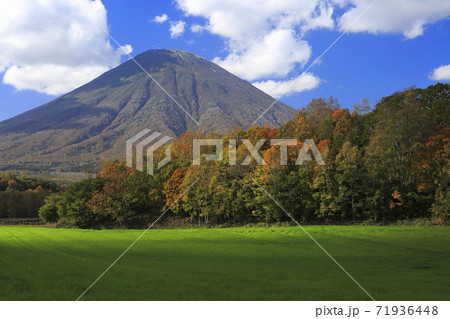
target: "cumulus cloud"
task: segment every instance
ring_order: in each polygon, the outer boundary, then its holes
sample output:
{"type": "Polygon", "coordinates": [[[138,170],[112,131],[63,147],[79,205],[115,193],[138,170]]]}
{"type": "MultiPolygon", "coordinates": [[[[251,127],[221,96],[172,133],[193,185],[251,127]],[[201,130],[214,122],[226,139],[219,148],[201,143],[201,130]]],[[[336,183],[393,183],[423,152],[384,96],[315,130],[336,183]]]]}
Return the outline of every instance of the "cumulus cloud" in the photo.
{"type": "Polygon", "coordinates": [[[276,29],[269,32],[257,42],[253,43],[246,50],[240,51],[236,51],[228,55],[225,59],[215,58],[214,62],[220,65],[231,72],[250,81],[257,79],[269,77],[281,78],[285,76],[294,69],[297,63],[302,66],[309,60],[311,53],[311,49],[307,42],[296,38],[293,30],[281,29],[276,29]]]}
{"type": "Polygon", "coordinates": [[[167,14],[163,14],[159,16],[155,16],[153,20],[150,20],[156,23],[161,24],[167,21],[168,19],[169,21],[169,18],[167,14]]]}
{"type": "MultiPolygon", "coordinates": [[[[423,35],[426,25],[434,23],[450,15],[450,1],[446,0],[397,0],[395,1],[379,1],[370,9],[370,13],[365,15],[351,28],[350,32],[367,32],[375,34],[384,33],[398,33],[403,34],[406,39],[412,39],[417,37],[423,35]]],[[[356,20],[373,2],[373,0],[351,0],[341,1],[341,5],[350,5],[350,8],[339,19],[339,29],[344,30],[356,20]]]]}
{"type": "Polygon", "coordinates": [[[284,81],[276,81],[272,80],[262,81],[251,83],[256,87],[270,95],[275,98],[278,98],[284,95],[290,95],[301,92],[314,89],[319,86],[320,82],[321,82],[319,78],[310,73],[306,73],[298,79],[296,78],[290,80],[284,81]]]}
{"type": "Polygon", "coordinates": [[[108,71],[108,67],[104,66],[80,66],[76,68],[69,66],[51,64],[33,65],[32,66],[28,65],[22,67],[14,65],[8,69],[4,76],[3,83],[12,85],[19,90],[33,90],[51,95],[56,95],[67,92],[71,89],[82,85],[86,83],[86,79],[93,79],[104,72],[108,71]],[[44,77],[46,81],[42,81],[44,77]],[[64,78],[64,82],[60,80],[64,78]]]}
{"type": "MultiPolygon", "coordinates": [[[[12,85],[19,90],[29,89],[52,95],[58,95],[69,91],[91,80],[120,63],[121,57],[125,54],[121,48],[115,49],[111,46],[108,38],[104,33],[80,8],[70,1],[49,0],[45,1],[25,0],[2,0],[0,4],[0,70],[3,74],[3,82],[12,85]]],[[[77,0],[83,9],[105,29],[107,29],[107,12],[101,1],[77,0]]],[[[132,48],[128,45],[123,47],[126,52],[130,53],[132,48]]]]}
{"type": "Polygon", "coordinates": [[[186,24],[184,21],[174,21],[176,22],[171,22],[170,29],[170,34],[171,38],[176,38],[180,36],[184,33],[186,24]]]}
{"type": "Polygon", "coordinates": [[[440,81],[449,81],[450,79],[450,65],[444,65],[435,69],[429,77],[431,80],[440,81]]]}
{"type": "Polygon", "coordinates": [[[192,32],[206,30],[225,39],[225,43],[228,54],[224,58],[216,57],[213,61],[231,72],[249,81],[262,80],[269,78],[282,78],[306,64],[311,56],[312,51],[308,43],[303,39],[303,35],[310,30],[324,28],[332,29],[335,25],[332,17],[334,10],[329,0],[271,0],[267,1],[255,0],[231,0],[227,1],[219,0],[176,0],[178,6],[187,16],[200,16],[207,20],[207,26],[191,28],[192,32]]]}

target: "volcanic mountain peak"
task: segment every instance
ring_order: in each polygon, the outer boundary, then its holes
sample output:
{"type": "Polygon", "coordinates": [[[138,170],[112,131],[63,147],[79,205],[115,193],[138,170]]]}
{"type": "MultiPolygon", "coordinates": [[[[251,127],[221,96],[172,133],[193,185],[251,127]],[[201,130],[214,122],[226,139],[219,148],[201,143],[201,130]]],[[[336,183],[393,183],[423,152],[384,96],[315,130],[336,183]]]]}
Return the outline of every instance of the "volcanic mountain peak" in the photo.
{"type": "MultiPolygon", "coordinates": [[[[136,56],[135,61],[129,60],[86,84],[48,103],[0,123],[0,169],[52,170],[59,169],[74,171],[93,166],[107,158],[124,159],[125,140],[144,128],[149,128],[167,135],[178,136],[187,130],[215,131],[223,133],[238,127],[248,128],[255,119],[268,107],[275,102],[273,98],[246,82],[213,63],[192,53],[178,50],[150,50],[136,56]]],[[[291,118],[295,110],[280,102],[276,102],[272,108],[257,122],[261,126],[277,127],[291,118]]]]}

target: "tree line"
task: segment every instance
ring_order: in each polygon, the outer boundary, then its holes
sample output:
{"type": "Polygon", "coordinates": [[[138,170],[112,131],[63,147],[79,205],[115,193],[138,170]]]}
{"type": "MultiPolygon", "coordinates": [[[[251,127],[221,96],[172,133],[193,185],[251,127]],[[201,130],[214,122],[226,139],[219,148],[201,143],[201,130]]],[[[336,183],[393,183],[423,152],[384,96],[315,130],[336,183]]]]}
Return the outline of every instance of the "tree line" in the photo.
{"type": "Polygon", "coordinates": [[[280,128],[255,127],[245,130],[238,128],[223,136],[216,133],[187,132],[171,143],[172,159],[170,163],[151,176],[118,162],[105,162],[96,177],[73,184],[63,193],[49,196],[40,210],[40,216],[45,221],[66,226],[88,228],[145,227],[169,208],[164,217],[181,223],[222,224],[267,223],[289,221],[290,217],[277,205],[279,204],[299,222],[377,221],[384,222],[420,218],[432,219],[437,223],[447,222],[450,210],[450,85],[440,83],[424,89],[412,88],[385,97],[371,110],[366,99],[349,109],[342,108],[335,98],[313,100],[280,128]],[[288,165],[280,165],[280,147],[267,142],[258,150],[267,165],[257,165],[253,159],[249,165],[228,165],[229,152],[228,140],[237,140],[236,151],[237,164],[241,162],[250,154],[241,140],[247,139],[254,145],[261,139],[275,139],[296,139],[299,144],[288,146],[288,165]],[[192,141],[196,138],[222,138],[225,146],[223,159],[216,161],[203,161],[201,165],[192,165],[192,141]],[[306,138],[314,140],[326,165],[317,165],[313,160],[296,166],[295,162],[306,138]],[[186,191],[197,180],[196,184],[186,191]]]}
{"type": "Polygon", "coordinates": [[[0,175],[0,218],[34,218],[38,217],[38,213],[40,208],[43,204],[46,197],[54,193],[59,193],[62,189],[62,187],[51,181],[44,180],[22,176],[17,176],[13,173],[8,172],[0,175]]]}

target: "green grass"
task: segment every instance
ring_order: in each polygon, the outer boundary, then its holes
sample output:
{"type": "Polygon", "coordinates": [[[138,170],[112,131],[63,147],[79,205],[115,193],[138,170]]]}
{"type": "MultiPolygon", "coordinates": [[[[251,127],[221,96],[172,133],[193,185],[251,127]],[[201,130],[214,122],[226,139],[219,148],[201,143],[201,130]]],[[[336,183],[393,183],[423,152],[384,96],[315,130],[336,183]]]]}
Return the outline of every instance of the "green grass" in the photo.
{"type": "MultiPolygon", "coordinates": [[[[297,227],[280,228],[236,228],[226,229],[150,230],[81,300],[369,300],[363,291],[297,227]]],[[[376,300],[450,300],[450,227],[311,226],[306,228],[376,300]]],[[[32,227],[0,227],[0,300],[74,300],[143,232],[136,230],[108,230],[102,231],[36,228],[32,227]]]]}

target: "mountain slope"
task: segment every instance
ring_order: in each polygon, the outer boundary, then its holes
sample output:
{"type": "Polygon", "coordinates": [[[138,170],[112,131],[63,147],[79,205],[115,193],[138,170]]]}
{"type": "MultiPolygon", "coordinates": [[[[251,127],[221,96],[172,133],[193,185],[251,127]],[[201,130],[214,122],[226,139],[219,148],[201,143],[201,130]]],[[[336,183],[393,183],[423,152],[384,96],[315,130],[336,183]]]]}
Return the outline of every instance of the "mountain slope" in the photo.
{"type": "MultiPolygon", "coordinates": [[[[146,128],[173,136],[178,136],[187,130],[215,131],[223,133],[238,127],[248,128],[255,119],[270,105],[274,102],[273,98],[213,63],[194,54],[185,51],[171,50],[150,50],[139,55],[135,58],[186,111],[185,112],[147,75],[134,62],[130,60],[109,71],[87,84],[57,99],[13,118],[0,123],[0,170],[14,169],[29,170],[55,170],[78,171],[86,167],[92,167],[107,158],[123,159],[126,140],[141,130],[146,128]],[[187,112],[200,124],[199,126],[185,113],[187,112]]],[[[277,127],[291,118],[295,111],[285,104],[278,102],[256,123],[261,126],[277,127]]]]}

